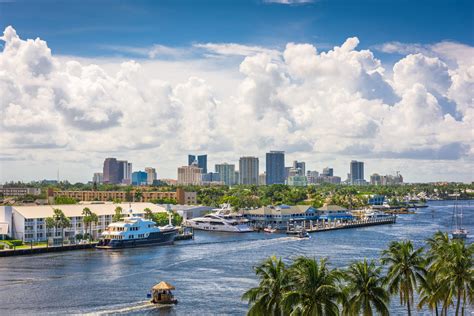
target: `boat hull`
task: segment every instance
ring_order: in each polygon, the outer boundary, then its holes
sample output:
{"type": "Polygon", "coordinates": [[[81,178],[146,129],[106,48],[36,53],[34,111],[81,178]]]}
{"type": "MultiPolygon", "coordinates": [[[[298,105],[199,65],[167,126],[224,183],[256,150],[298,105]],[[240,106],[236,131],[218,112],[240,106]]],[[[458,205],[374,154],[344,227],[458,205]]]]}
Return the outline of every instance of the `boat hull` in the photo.
{"type": "Polygon", "coordinates": [[[169,245],[173,243],[178,232],[177,230],[170,230],[172,231],[160,232],[156,232],[150,233],[148,238],[124,240],[112,239],[101,239],[96,247],[96,248],[101,249],[112,249],[129,248],[146,246],[161,245],[169,245]]]}

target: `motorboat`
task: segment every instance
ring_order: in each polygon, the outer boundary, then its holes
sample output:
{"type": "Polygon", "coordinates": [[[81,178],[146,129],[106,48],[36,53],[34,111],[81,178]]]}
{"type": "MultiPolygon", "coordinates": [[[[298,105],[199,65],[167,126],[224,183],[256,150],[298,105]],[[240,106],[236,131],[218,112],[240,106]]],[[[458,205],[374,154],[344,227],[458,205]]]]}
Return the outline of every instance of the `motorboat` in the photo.
{"type": "Polygon", "coordinates": [[[245,232],[252,232],[253,230],[250,226],[248,220],[244,218],[241,214],[232,212],[229,205],[225,204],[221,209],[214,210],[214,212],[205,215],[201,217],[194,218],[186,220],[184,223],[185,226],[192,227],[193,229],[209,231],[226,232],[236,232],[240,233],[245,232]]]}
{"type": "Polygon", "coordinates": [[[125,248],[132,247],[154,245],[168,245],[173,243],[178,232],[177,228],[171,224],[171,213],[169,213],[169,223],[168,225],[157,227],[154,221],[145,219],[134,214],[132,210],[130,210],[128,216],[121,221],[111,223],[102,233],[96,248],[103,249],[125,248]]]}
{"type": "Polygon", "coordinates": [[[163,281],[152,287],[151,294],[149,294],[149,297],[151,297],[151,303],[155,304],[164,305],[177,304],[178,300],[176,299],[171,291],[176,289],[175,288],[174,286],[166,282],[163,281]]]}
{"type": "Polygon", "coordinates": [[[273,233],[277,232],[277,229],[275,228],[273,228],[270,226],[267,227],[262,230],[267,233],[273,233]]]}

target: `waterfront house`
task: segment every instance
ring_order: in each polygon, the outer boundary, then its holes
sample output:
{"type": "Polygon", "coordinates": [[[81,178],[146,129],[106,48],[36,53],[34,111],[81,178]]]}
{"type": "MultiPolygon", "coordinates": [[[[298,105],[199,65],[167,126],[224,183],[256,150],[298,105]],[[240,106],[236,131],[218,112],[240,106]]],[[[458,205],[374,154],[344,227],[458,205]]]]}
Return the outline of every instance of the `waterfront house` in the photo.
{"type": "Polygon", "coordinates": [[[280,229],[285,229],[290,221],[323,221],[346,220],[351,220],[353,217],[346,209],[336,205],[330,205],[317,209],[310,205],[296,205],[292,206],[286,205],[279,205],[277,206],[266,206],[255,209],[247,210],[242,211],[243,215],[247,218],[252,225],[259,228],[270,226],[280,229]]]}

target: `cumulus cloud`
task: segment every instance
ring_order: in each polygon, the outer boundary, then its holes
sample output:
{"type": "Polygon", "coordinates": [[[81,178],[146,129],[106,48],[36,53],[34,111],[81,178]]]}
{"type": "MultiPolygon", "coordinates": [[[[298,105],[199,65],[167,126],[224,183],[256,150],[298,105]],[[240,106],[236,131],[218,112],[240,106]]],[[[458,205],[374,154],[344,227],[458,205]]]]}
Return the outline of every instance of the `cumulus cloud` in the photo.
{"type": "MultiPolygon", "coordinates": [[[[227,72],[213,72],[210,77],[196,75],[177,61],[166,63],[147,60],[133,61],[87,62],[80,58],[54,56],[44,39],[22,40],[12,27],[7,27],[1,39],[6,43],[0,57],[0,121],[3,164],[26,167],[19,162],[30,160],[50,164],[65,162],[99,169],[103,158],[113,155],[133,161],[135,166],[158,165],[163,176],[175,177],[175,167],[185,162],[187,152],[208,152],[216,162],[231,159],[235,162],[240,155],[260,155],[270,149],[282,149],[296,158],[306,157],[308,164],[318,164],[318,157],[331,157],[336,161],[348,161],[354,157],[377,159],[376,164],[391,166],[390,159],[403,161],[406,166],[410,160],[451,160],[463,165],[474,158],[472,130],[474,123],[473,107],[474,67],[460,46],[454,53],[444,46],[433,45],[429,53],[409,51],[388,70],[371,50],[358,49],[359,39],[354,36],[326,52],[309,43],[289,43],[281,50],[235,44],[196,44],[192,47],[214,55],[240,57],[232,75],[227,72]],[[171,68],[186,72],[175,80],[166,80],[171,68]],[[454,104],[458,115],[453,115],[445,107],[446,102],[454,104]]],[[[173,54],[172,48],[156,47],[156,54],[173,54]]],[[[141,53],[153,59],[150,50],[141,53]]],[[[81,174],[80,181],[90,177],[81,174]]]]}

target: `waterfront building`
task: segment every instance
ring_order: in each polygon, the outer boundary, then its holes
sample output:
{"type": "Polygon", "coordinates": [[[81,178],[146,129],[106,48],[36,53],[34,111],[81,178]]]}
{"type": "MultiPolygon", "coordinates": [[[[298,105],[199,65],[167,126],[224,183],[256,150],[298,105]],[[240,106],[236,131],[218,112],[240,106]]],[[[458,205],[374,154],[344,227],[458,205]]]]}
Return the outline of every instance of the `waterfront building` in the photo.
{"type": "Polygon", "coordinates": [[[308,181],[306,176],[296,175],[291,175],[293,176],[289,176],[287,180],[287,184],[290,186],[307,186],[308,182],[308,181]]]}
{"type": "Polygon", "coordinates": [[[266,153],[266,179],[265,183],[268,185],[275,184],[285,184],[285,156],[284,151],[271,151],[268,153],[266,153]]]}
{"type": "Polygon", "coordinates": [[[324,168],[322,174],[320,175],[325,176],[331,177],[334,176],[333,168],[329,167],[325,167],[327,168],[324,168]]]}
{"type": "Polygon", "coordinates": [[[190,166],[195,162],[197,162],[198,167],[202,169],[202,173],[207,173],[207,155],[188,155],[188,166],[190,166]]]}
{"type": "Polygon", "coordinates": [[[352,215],[344,208],[334,205],[327,206],[317,209],[308,205],[296,205],[292,206],[286,205],[281,205],[277,206],[266,206],[255,209],[247,210],[242,211],[245,218],[246,218],[254,225],[258,227],[265,227],[270,226],[281,229],[285,229],[290,221],[318,221],[350,220],[353,219],[352,215]]]}
{"type": "Polygon", "coordinates": [[[364,175],[364,162],[352,160],[350,164],[350,183],[354,185],[358,185],[365,184],[364,175]]]}
{"type": "Polygon", "coordinates": [[[178,168],[178,179],[177,181],[178,185],[201,185],[202,181],[202,168],[199,168],[196,162],[193,162],[191,165],[187,166],[183,166],[178,168]]]}
{"type": "Polygon", "coordinates": [[[215,167],[215,172],[219,173],[220,177],[220,181],[221,181],[226,185],[230,186],[236,184],[238,178],[236,178],[235,165],[233,164],[223,163],[221,164],[216,164],[215,167]]]}
{"type": "Polygon", "coordinates": [[[0,194],[4,196],[5,197],[18,197],[28,195],[39,195],[41,194],[41,190],[40,188],[26,187],[20,187],[22,188],[16,187],[6,187],[0,186],[0,194]]]}
{"type": "Polygon", "coordinates": [[[141,185],[146,185],[147,183],[147,173],[143,171],[137,171],[132,173],[132,185],[138,186],[141,185]]]}
{"type": "Polygon", "coordinates": [[[152,185],[155,180],[157,180],[157,174],[155,168],[147,167],[146,166],[145,170],[147,177],[146,181],[148,185],[152,185]]]}
{"type": "Polygon", "coordinates": [[[375,194],[375,195],[370,196],[368,200],[368,204],[373,205],[383,205],[385,201],[385,196],[383,195],[379,195],[375,194]]]}
{"type": "MultiPolygon", "coordinates": [[[[79,201],[112,201],[116,200],[124,202],[132,200],[136,192],[134,189],[129,192],[125,191],[58,191],[48,190],[48,196],[53,198],[59,196],[73,198],[79,201]]],[[[182,188],[178,188],[176,191],[162,192],[141,190],[142,200],[144,202],[148,202],[152,200],[169,198],[167,199],[175,199],[178,204],[187,204],[185,205],[197,204],[197,192],[185,192],[182,188]]]]}
{"type": "Polygon", "coordinates": [[[266,185],[266,172],[259,174],[258,185],[263,186],[261,185],[266,185]]]}
{"type": "Polygon", "coordinates": [[[245,157],[241,157],[239,161],[239,170],[240,176],[239,183],[246,185],[258,185],[259,167],[259,161],[257,157],[252,157],[249,156],[245,157]]]}
{"type": "Polygon", "coordinates": [[[98,184],[102,184],[103,182],[103,173],[97,172],[98,173],[94,173],[93,176],[92,182],[98,184]]]}
{"type": "Polygon", "coordinates": [[[6,217],[11,213],[11,218],[6,218],[6,222],[11,226],[10,232],[10,237],[22,240],[25,242],[46,240],[50,237],[60,237],[64,235],[65,239],[73,239],[78,235],[84,235],[86,232],[86,226],[83,221],[83,209],[87,207],[94,213],[98,215],[98,224],[91,223],[91,235],[96,239],[106,227],[112,222],[112,218],[117,207],[121,207],[123,215],[127,215],[131,208],[137,216],[144,216],[144,208],[149,208],[153,213],[166,212],[166,208],[150,203],[115,203],[107,202],[105,203],[93,203],[65,205],[16,206],[0,206],[0,214],[7,214],[0,217],[6,217]],[[59,229],[55,231],[47,228],[45,218],[52,217],[56,208],[62,210],[66,217],[70,218],[71,222],[71,226],[64,229],[64,233],[59,229]]]}

